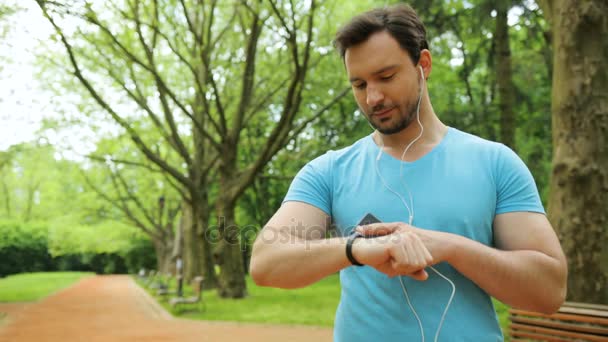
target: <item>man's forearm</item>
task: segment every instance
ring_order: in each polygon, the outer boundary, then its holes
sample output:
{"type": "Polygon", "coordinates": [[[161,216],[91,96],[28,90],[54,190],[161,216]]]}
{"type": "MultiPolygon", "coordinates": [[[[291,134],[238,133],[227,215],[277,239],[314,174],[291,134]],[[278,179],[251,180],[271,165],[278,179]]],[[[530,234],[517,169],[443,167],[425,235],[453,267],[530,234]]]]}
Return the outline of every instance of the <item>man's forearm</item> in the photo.
{"type": "Polygon", "coordinates": [[[252,253],[251,272],[252,277],[257,285],[284,288],[297,288],[309,285],[344,268],[351,265],[345,254],[346,238],[340,237],[327,239],[307,240],[291,235],[282,235],[275,239],[271,237],[262,235],[255,242],[252,253]]]}
{"type": "Polygon", "coordinates": [[[454,267],[465,276],[470,279],[492,296],[505,303],[514,307],[548,313],[556,311],[563,302],[566,294],[566,274],[564,265],[565,261],[552,257],[537,251],[526,250],[506,251],[495,249],[464,237],[452,235],[450,239],[450,251],[446,256],[446,260],[454,267]]]}

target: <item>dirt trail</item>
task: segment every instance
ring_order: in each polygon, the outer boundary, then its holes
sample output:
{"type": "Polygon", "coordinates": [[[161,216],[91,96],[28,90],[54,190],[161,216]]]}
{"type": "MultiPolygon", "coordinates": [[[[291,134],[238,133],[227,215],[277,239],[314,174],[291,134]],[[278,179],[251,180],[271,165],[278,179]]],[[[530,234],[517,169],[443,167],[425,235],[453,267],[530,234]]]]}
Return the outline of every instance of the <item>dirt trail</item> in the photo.
{"type": "Polygon", "coordinates": [[[20,304],[0,304],[0,312],[9,313],[0,323],[0,341],[14,342],[21,341],[35,342],[72,341],[88,342],[93,341],[220,341],[224,342],[241,341],[291,341],[295,342],[304,341],[324,342],[332,340],[332,330],[327,328],[303,327],[215,322],[174,319],[167,313],[127,276],[96,276],[83,279],[76,284],[37,303],[28,305],[20,304]]]}

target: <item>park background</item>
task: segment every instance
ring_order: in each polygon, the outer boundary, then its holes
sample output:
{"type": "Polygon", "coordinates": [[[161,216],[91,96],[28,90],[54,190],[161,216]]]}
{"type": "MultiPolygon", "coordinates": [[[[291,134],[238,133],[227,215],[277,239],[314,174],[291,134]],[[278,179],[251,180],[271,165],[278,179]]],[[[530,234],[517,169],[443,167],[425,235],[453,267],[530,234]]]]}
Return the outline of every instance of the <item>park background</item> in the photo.
{"type": "MultiPolygon", "coordinates": [[[[399,1],[316,1],[282,0],[156,1],[118,0],[110,1],[5,1],[0,7],[0,278],[0,302],[40,298],[81,276],[67,273],[68,281],[50,289],[37,289],[45,280],[28,283],[38,295],[13,295],[10,288],[24,289],[24,282],[6,286],[16,273],[77,271],[101,274],[136,273],[143,269],[175,274],[177,258],[182,258],[184,283],[203,275],[208,308],[202,313],[189,314],[198,318],[331,326],[339,294],[339,281],[335,275],[310,288],[291,291],[257,288],[246,274],[252,243],[258,231],[280,205],[292,178],[305,163],[329,149],[341,148],[372,132],[352,97],[341,60],[331,45],[335,30],[356,12],[399,1]]],[[[424,1],[411,1],[427,28],[434,69],[427,83],[436,113],[448,125],[505,144],[514,149],[529,167],[569,260],[569,300],[608,305],[608,140],[608,27],[604,0],[586,0],[565,6],[566,1],[458,0],[424,1]]]]}

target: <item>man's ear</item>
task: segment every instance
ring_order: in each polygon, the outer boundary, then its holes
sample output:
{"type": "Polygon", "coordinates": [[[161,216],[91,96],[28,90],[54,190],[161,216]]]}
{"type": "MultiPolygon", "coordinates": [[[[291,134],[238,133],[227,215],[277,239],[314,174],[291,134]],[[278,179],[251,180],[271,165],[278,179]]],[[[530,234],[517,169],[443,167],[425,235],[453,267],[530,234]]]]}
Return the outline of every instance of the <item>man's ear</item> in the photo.
{"type": "Polygon", "coordinates": [[[431,73],[432,69],[432,56],[429,50],[428,49],[424,49],[420,51],[420,56],[418,64],[422,67],[424,74],[425,80],[428,79],[431,73]]]}

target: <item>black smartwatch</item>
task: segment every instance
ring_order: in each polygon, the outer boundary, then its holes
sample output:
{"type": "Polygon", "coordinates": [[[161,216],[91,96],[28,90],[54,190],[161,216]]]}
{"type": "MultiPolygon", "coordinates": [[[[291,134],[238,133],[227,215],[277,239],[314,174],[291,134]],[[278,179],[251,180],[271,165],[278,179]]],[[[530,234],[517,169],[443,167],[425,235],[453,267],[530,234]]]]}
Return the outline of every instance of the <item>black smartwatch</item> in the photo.
{"type": "Polygon", "coordinates": [[[350,235],[347,240],[346,247],[346,255],[351,264],[357,266],[364,266],[364,265],[357,261],[354,257],[352,253],[352,246],[354,242],[357,238],[363,238],[364,236],[360,233],[355,231],[355,232],[350,235]]]}

